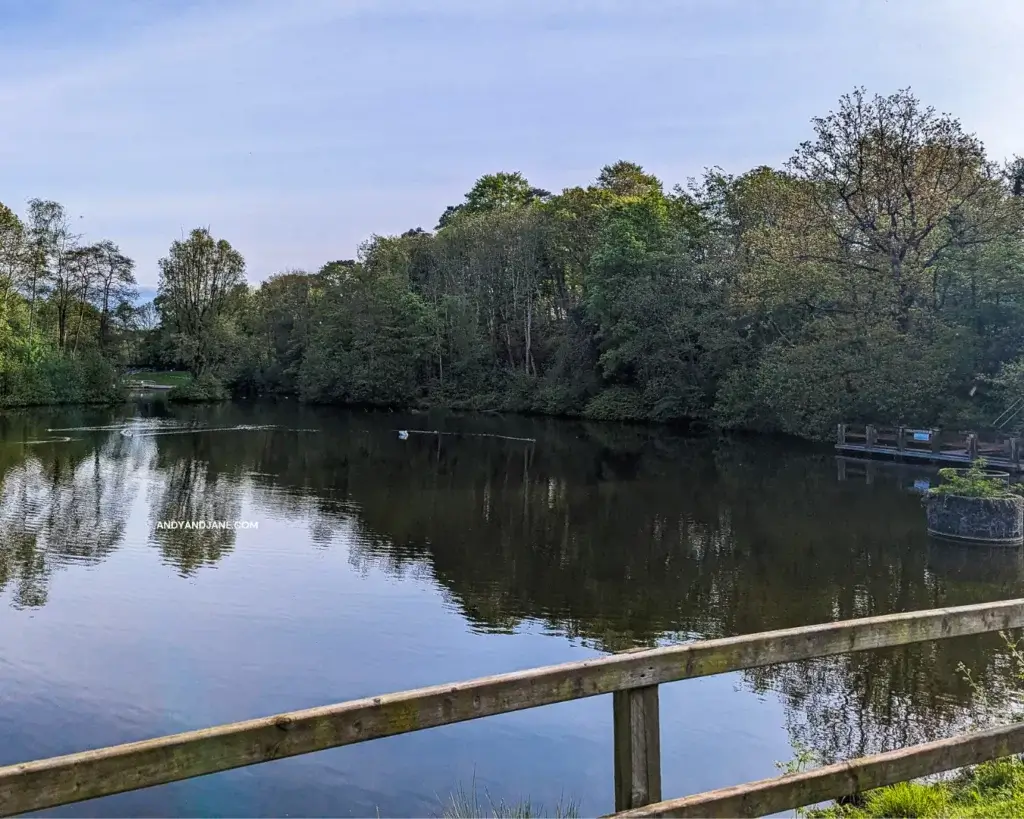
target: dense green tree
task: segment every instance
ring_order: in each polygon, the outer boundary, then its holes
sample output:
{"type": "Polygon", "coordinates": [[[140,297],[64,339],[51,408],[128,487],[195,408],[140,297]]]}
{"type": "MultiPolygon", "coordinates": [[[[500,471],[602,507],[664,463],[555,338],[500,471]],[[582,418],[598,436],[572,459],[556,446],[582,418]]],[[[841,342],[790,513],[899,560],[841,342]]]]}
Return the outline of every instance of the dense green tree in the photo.
{"type": "Polygon", "coordinates": [[[392,275],[376,275],[360,264],[329,276],[312,310],[308,347],[299,372],[299,383],[302,396],[310,401],[378,405],[407,405],[417,398],[419,385],[430,365],[434,335],[431,310],[416,294],[410,292],[406,282],[392,275]]]}
{"type": "Polygon", "coordinates": [[[482,176],[466,195],[464,202],[454,206],[449,206],[439,219],[438,229],[446,227],[460,214],[475,214],[498,210],[516,208],[543,201],[550,196],[549,192],[532,186],[519,171],[515,172],[501,172],[482,176]]]}
{"type": "Polygon", "coordinates": [[[223,239],[215,239],[207,229],[197,228],[192,231],[187,239],[173,241],[168,256],[159,260],[160,276],[159,288],[162,318],[171,328],[179,359],[198,377],[219,366],[226,359],[232,333],[232,308],[245,284],[245,263],[242,255],[223,239]]]}
{"type": "Polygon", "coordinates": [[[597,187],[611,192],[620,197],[653,195],[661,195],[663,188],[661,181],[656,177],[645,172],[641,166],[635,163],[622,160],[603,167],[597,178],[597,187]]]}
{"type": "Polygon", "coordinates": [[[253,292],[248,308],[240,317],[241,333],[249,343],[243,355],[237,360],[233,378],[236,387],[245,385],[250,391],[298,394],[301,367],[310,345],[314,306],[322,291],[323,275],[317,276],[300,271],[292,271],[272,276],[253,292]]]}
{"type": "Polygon", "coordinates": [[[5,320],[7,319],[12,297],[16,294],[24,273],[26,246],[25,226],[17,215],[8,207],[0,203],[0,309],[5,320]]]}

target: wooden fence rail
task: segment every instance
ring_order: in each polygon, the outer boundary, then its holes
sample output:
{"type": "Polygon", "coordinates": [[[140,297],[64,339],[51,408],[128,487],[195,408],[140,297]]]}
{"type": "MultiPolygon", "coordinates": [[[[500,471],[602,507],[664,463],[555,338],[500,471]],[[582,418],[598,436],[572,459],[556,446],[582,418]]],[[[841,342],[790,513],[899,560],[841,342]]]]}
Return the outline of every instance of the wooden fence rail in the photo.
{"type": "Polygon", "coordinates": [[[1022,457],[1022,439],[999,431],[986,433],[946,431],[939,429],[917,429],[900,426],[890,429],[867,425],[860,428],[838,423],[836,449],[842,453],[854,453],[866,456],[881,456],[911,461],[969,465],[979,457],[985,458],[991,468],[1008,470],[1014,473],[1024,472],[1022,457]]]}
{"type": "MultiPolygon", "coordinates": [[[[605,657],[419,689],[282,714],[0,768],[0,816],[8,816],[195,777],[259,763],[483,717],[604,694],[613,694],[615,802],[619,812],[661,803],[660,744],[657,685],[686,679],[853,652],[1024,627],[1024,599],[1015,600],[844,621],[647,650],[630,651],[605,657]]],[[[815,794],[831,788],[837,779],[819,781],[815,794]]]]}
{"type": "Polygon", "coordinates": [[[641,817],[702,817],[706,819],[721,817],[757,817],[823,802],[843,796],[849,796],[869,790],[1024,752],[1024,724],[1019,723],[923,744],[826,766],[812,770],[721,789],[678,799],[669,800],[614,814],[617,819],[641,817]]]}

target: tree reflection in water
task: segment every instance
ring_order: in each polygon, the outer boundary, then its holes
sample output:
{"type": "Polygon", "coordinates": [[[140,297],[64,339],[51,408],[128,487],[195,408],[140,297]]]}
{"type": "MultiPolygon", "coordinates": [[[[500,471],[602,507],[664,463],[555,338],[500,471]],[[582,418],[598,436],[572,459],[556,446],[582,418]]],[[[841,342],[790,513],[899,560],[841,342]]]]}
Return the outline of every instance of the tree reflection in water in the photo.
{"type": "MultiPolygon", "coordinates": [[[[132,504],[147,503],[151,543],[176,572],[186,576],[213,566],[237,543],[233,530],[155,531],[157,519],[234,520],[247,508],[288,521],[296,535],[319,548],[345,548],[355,568],[428,578],[459,608],[473,630],[504,633],[529,625],[605,651],[704,637],[725,636],[834,620],[1021,596],[1024,574],[1018,551],[984,554],[927,542],[918,497],[891,484],[838,481],[832,454],[787,443],[686,437],[664,430],[561,421],[318,411],[283,403],[175,409],[148,406],[153,417],[206,426],[277,425],[272,429],[127,438],[114,431],[83,433],[70,443],[19,445],[55,425],[51,416],[27,414],[2,426],[5,445],[0,456],[0,584],[19,607],[45,604],[47,580],[59,564],[101,560],[120,544],[132,504]],[[399,441],[395,428],[483,432],[537,439],[535,444],[478,437],[414,435],[399,441]],[[149,494],[136,493],[140,476],[149,479],[149,494]]],[[[757,692],[777,692],[787,707],[787,726],[793,738],[831,761],[930,739],[964,728],[977,717],[972,690],[956,667],[963,661],[1006,708],[1013,678],[992,635],[754,670],[743,675],[744,684],[757,692]]],[[[111,412],[89,414],[90,423],[117,420],[111,412]]]]}

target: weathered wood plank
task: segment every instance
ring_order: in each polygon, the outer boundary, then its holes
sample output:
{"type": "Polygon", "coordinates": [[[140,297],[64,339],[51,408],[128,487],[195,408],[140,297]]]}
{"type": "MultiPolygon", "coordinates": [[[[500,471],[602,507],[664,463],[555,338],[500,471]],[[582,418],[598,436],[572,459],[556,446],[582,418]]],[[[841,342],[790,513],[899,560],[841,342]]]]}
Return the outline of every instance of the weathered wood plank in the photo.
{"type": "Polygon", "coordinates": [[[871,425],[866,426],[866,446],[873,449],[877,444],[877,429],[871,425]]]}
{"type": "Polygon", "coordinates": [[[626,810],[661,801],[661,790],[660,725],[658,685],[613,692],[615,797],[616,810],[626,810]]]}
{"type": "Polygon", "coordinates": [[[1024,627],[1024,599],[852,620],[639,651],[341,703],[0,768],[0,817],[16,814],[355,743],[492,715],[668,682],[812,658],[958,636],[1024,627]]]}
{"type": "MultiPolygon", "coordinates": [[[[917,450],[908,448],[902,453],[903,457],[912,458],[928,461],[958,464],[970,464],[971,460],[966,450],[953,450],[936,453],[923,449],[917,450]]],[[[884,447],[880,446],[868,447],[864,445],[848,443],[842,446],[836,445],[836,451],[852,453],[861,453],[865,455],[896,456],[900,455],[899,451],[892,447],[884,447]]],[[[993,458],[987,459],[989,468],[1008,468],[1012,470],[1016,470],[1014,463],[1008,458],[993,458]]]]}
{"type": "Polygon", "coordinates": [[[758,817],[818,803],[914,779],[1024,752],[1024,724],[1015,724],[835,764],[804,772],[730,787],[673,800],[669,800],[614,814],[617,819],[638,819],[644,817],[758,817]]]}

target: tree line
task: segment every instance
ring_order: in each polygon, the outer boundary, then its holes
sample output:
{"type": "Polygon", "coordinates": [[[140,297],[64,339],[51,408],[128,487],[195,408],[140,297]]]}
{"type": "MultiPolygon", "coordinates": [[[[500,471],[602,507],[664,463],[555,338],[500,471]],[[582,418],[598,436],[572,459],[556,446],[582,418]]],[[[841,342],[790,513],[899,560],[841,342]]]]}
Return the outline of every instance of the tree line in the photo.
{"type": "MultiPolygon", "coordinates": [[[[593,183],[552,194],[513,171],[482,176],[459,203],[445,208],[434,228],[369,238],[354,260],[333,261],[314,272],[288,270],[251,289],[245,282],[245,260],[229,243],[200,228],[173,244],[161,264],[155,326],[130,332],[132,363],[190,369],[196,398],[234,393],[295,395],[306,401],[394,407],[426,405],[624,420],[689,422],[815,436],[829,435],[838,421],[940,425],[985,424],[1024,389],[1024,198],[1024,160],[996,163],[958,120],[922,104],[909,90],[878,97],[859,89],[841,98],[835,110],[812,121],[813,133],[781,168],[760,167],[736,176],[717,169],[670,189],[636,163],[619,161],[602,168],[593,183]]],[[[57,350],[79,336],[74,290],[70,323],[59,320],[59,289],[51,284],[44,300],[52,309],[57,350]]]]}
{"type": "Polygon", "coordinates": [[[118,394],[118,374],[115,362],[124,355],[137,322],[134,264],[113,241],[105,240],[90,245],[83,242],[65,208],[55,201],[30,199],[24,219],[0,202],[0,406],[113,400],[118,394]]]}

